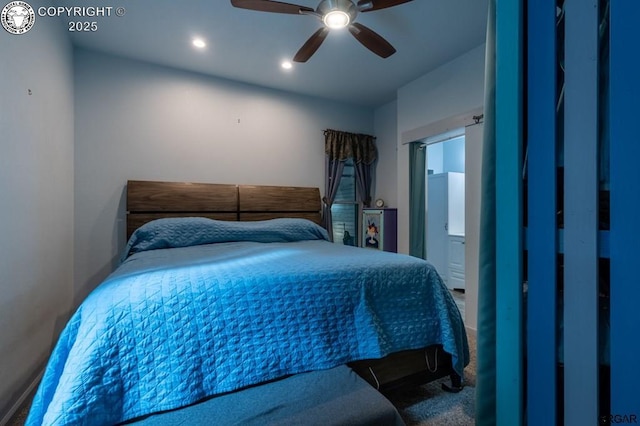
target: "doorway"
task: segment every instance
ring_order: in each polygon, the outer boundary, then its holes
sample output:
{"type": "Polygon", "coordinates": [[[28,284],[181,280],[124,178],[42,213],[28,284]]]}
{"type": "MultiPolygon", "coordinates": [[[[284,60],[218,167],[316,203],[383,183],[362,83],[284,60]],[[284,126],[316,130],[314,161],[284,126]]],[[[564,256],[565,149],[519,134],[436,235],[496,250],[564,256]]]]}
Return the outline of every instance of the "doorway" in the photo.
{"type": "Polygon", "coordinates": [[[429,140],[425,141],[427,152],[426,183],[426,233],[425,237],[427,257],[439,272],[448,289],[464,293],[465,287],[464,267],[465,223],[465,142],[464,127],[447,133],[435,136],[429,140]]]}
{"type": "MultiPolygon", "coordinates": [[[[464,293],[460,291],[451,291],[459,306],[468,330],[475,334],[477,329],[480,221],[481,187],[481,172],[483,144],[483,127],[481,111],[468,114],[468,120],[456,117],[438,122],[420,131],[425,135],[429,135],[410,143],[419,143],[424,154],[422,166],[410,162],[410,170],[421,170],[424,177],[422,188],[411,189],[409,198],[410,210],[419,211],[421,205],[425,214],[421,222],[411,225],[410,229],[420,229],[419,233],[411,236],[420,235],[424,244],[424,257],[431,262],[433,256],[437,257],[439,253],[453,251],[453,259],[462,259],[460,265],[453,264],[453,269],[464,274],[458,278],[464,279],[464,293]],[[445,171],[432,165],[434,158],[438,158],[438,144],[463,135],[464,141],[464,207],[456,209],[464,214],[463,231],[447,225],[446,243],[431,249],[427,248],[429,223],[429,216],[434,217],[437,213],[429,210],[438,202],[429,202],[429,193],[432,192],[427,179],[445,171]],[[429,152],[431,144],[437,151],[429,152]],[[450,241],[449,231],[453,234],[450,241]]],[[[436,267],[440,271],[449,271],[448,259],[444,266],[436,267]]],[[[453,288],[462,288],[462,284],[454,284],[453,288]]]]}

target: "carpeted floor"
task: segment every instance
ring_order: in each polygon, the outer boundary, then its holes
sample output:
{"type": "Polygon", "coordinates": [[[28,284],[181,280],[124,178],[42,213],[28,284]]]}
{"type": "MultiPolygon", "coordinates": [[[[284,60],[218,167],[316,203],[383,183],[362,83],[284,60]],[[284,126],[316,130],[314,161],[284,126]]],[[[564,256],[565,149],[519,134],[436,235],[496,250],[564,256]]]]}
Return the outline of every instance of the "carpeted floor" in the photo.
{"type": "Polygon", "coordinates": [[[419,387],[396,392],[387,396],[399,411],[403,419],[408,426],[438,426],[443,425],[460,426],[475,425],[475,396],[476,374],[476,341],[474,336],[468,333],[468,337],[470,349],[470,364],[465,368],[464,388],[461,392],[454,394],[446,392],[440,387],[442,383],[450,384],[449,379],[442,379],[419,387]]]}
{"type": "MultiPolygon", "coordinates": [[[[449,379],[444,379],[424,385],[418,388],[404,391],[391,395],[387,395],[398,409],[408,426],[431,426],[448,425],[463,426],[475,424],[475,398],[476,376],[476,336],[467,332],[470,350],[470,363],[465,369],[464,388],[459,394],[451,394],[442,390],[441,383],[449,383],[449,379]]],[[[463,317],[465,312],[465,297],[464,292],[452,291],[452,295],[463,317]]]]}

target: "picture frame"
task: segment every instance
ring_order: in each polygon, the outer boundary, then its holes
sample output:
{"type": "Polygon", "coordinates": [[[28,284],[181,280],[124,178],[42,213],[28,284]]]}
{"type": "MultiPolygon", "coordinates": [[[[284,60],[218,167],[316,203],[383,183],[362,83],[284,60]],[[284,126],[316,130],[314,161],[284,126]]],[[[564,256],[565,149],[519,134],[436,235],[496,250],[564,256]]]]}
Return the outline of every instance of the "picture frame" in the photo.
{"type": "Polygon", "coordinates": [[[384,246],[383,237],[383,222],[384,218],[383,214],[383,210],[364,210],[362,220],[361,246],[367,248],[382,250],[384,246]]]}

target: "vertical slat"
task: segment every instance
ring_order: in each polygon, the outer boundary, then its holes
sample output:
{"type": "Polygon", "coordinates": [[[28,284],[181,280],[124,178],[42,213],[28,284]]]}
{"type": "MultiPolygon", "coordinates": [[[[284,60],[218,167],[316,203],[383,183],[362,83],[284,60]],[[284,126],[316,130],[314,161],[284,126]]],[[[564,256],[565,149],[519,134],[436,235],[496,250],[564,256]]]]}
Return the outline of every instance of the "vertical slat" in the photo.
{"type": "Polygon", "coordinates": [[[496,51],[496,300],[496,362],[498,367],[496,376],[497,410],[497,425],[502,426],[515,426],[523,424],[522,343],[522,181],[522,68],[523,20],[522,1],[497,2],[496,21],[497,44],[496,51]]]}
{"type": "Polygon", "coordinates": [[[611,335],[610,348],[611,370],[611,414],[635,416],[635,422],[640,421],[640,398],[636,387],[640,380],[640,369],[637,364],[640,359],[640,316],[637,311],[640,299],[640,286],[638,282],[638,266],[640,262],[640,253],[637,248],[640,234],[640,221],[636,218],[640,207],[640,168],[638,164],[640,157],[640,145],[636,128],[639,114],[640,86],[637,80],[640,75],[640,60],[637,54],[637,43],[640,38],[640,3],[636,0],[611,0],[610,74],[611,88],[610,104],[611,130],[610,161],[611,215],[610,240],[611,268],[611,335]]]}
{"type": "Polygon", "coordinates": [[[528,253],[527,342],[527,419],[529,425],[552,425],[556,423],[556,364],[556,252],[557,248],[556,231],[556,54],[556,0],[540,0],[528,3],[528,73],[528,127],[528,160],[527,164],[528,186],[528,236],[527,241],[528,253]]]}
{"type": "Polygon", "coordinates": [[[598,107],[598,0],[566,0],[565,52],[565,130],[564,153],[565,175],[564,218],[564,374],[565,426],[598,425],[598,308],[598,224],[597,220],[598,168],[598,107]]]}

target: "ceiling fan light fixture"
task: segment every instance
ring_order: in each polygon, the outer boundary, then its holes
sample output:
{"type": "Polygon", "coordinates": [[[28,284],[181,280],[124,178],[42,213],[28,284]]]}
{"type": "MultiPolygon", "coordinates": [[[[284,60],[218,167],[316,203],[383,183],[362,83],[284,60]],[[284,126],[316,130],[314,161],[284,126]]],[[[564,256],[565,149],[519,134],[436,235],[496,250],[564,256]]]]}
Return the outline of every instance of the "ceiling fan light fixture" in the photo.
{"type": "Polygon", "coordinates": [[[293,62],[304,63],[315,53],[332,29],[347,28],[350,34],[366,48],[382,58],[386,58],[394,54],[396,50],[388,41],[368,27],[355,21],[359,13],[388,8],[413,1],[414,0],[359,0],[356,5],[356,0],[321,0],[315,10],[308,7],[272,0],[231,0],[232,6],[240,8],[266,12],[281,13],[312,16],[322,21],[324,25],[311,35],[293,57],[293,62]]]}
{"type": "Polygon", "coordinates": [[[351,19],[350,15],[343,11],[339,10],[334,10],[324,14],[323,21],[326,26],[332,29],[337,29],[344,28],[350,24],[351,19]]]}

